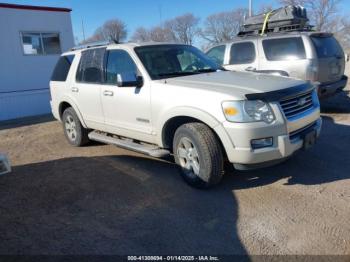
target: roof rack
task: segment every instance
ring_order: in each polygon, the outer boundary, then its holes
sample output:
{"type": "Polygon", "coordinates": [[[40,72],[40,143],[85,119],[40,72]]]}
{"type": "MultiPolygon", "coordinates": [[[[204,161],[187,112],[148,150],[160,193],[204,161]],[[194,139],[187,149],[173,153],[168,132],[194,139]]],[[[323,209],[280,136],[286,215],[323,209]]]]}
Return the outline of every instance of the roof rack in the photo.
{"type": "Polygon", "coordinates": [[[262,34],[263,29],[256,30],[250,31],[241,31],[236,35],[240,37],[246,36],[263,35],[265,35],[273,33],[279,33],[298,32],[310,32],[314,31],[314,26],[310,25],[306,25],[296,24],[295,25],[291,25],[275,27],[270,29],[265,29],[265,32],[262,34]]]}
{"type": "Polygon", "coordinates": [[[76,46],[71,48],[70,51],[72,51],[84,49],[96,47],[109,45],[112,44],[121,44],[117,41],[112,40],[109,40],[105,41],[100,41],[92,42],[76,46]]]}

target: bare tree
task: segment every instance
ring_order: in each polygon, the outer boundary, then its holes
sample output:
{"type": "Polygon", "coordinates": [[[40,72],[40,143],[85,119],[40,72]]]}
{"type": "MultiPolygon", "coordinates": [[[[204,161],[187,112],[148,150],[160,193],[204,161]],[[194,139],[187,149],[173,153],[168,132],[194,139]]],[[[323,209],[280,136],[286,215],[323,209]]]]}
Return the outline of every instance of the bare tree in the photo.
{"type": "Polygon", "coordinates": [[[307,8],[308,13],[312,24],[314,25],[316,30],[323,31],[328,31],[330,24],[332,24],[334,19],[340,19],[337,17],[339,3],[343,0],[280,0],[279,2],[284,5],[301,5],[307,8]]]}
{"type": "Polygon", "coordinates": [[[239,32],[240,28],[244,22],[244,19],[247,13],[248,13],[246,9],[236,9],[236,10],[214,14],[206,18],[204,23],[204,27],[201,31],[201,36],[211,44],[214,44],[231,40],[239,32]]]}
{"type": "Polygon", "coordinates": [[[173,19],[168,20],[162,25],[156,26],[148,30],[142,27],[137,28],[134,33],[131,39],[134,41],[140,41],[171,42],[176,42],[188,44],[193,44],[194,39],[198,32],[198,28],[199,18],[196,17],[191,13],[176,17],[173,19]]]}
{"type": "Polygon", "coordinates": [[[132,41],[139,42],[146,42],[151,40],[150,32],[145,28],[144,27],[140,27],[136,29],[132,37],[131,38],[132,41]]]}
{"type": "Polygon", "coordinates": [[[333,32],[339,41],[345,49],[350,47],[350,39],[349,35],[350,31],[350,21],[348,17],[342,16],[339,12],[339,5],[343,0],[280,0],[279,2],[284,5],[301,5],[307,8],[309,18],[312,25],[314,25],[316,30],[321,31],[329,32],[333,32]]]}
{"type": "Polygon", "coordinates": [[[178,42],[186,44],[193,44],[195,36],[199,33],[198,24],[200,19],[196,17],[192,14],[188,13],[181,16],[176,17],[173,19],[166,21],[164,27],[170,34],[172,39],[178,42]]]}
{"type": "Polygon", "coordinates": [[[126,24],[122,21],[118,19],[112,19],[114,20],[109,20],[104,23],[101,27],[97,28],[92,36],[85,41],[86,42],[99,41],[106,40],[110,40],[118,42],[120,42],[126,39],[127,35],[127,33],[126,24]]]}
{"type": "Polygon", "coordinates": [[[150,39],[155,42],[175,42],[175,40],[170,30],[164,27],[160,26],[155,26],[157,27],[152,28],[149,33],[150,35],[150,39]]]}

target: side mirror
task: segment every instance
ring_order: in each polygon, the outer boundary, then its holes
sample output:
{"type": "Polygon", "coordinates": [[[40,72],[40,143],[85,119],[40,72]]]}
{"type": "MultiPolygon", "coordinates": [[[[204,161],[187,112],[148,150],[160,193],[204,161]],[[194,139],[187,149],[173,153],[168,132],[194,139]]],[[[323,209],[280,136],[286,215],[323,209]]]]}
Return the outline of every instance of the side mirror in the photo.
{"type": "Polygon", "coordinates": [[[143,80],[142,76],[138,76],[133,72],[124,72],[117,75],[117,83],[118,87],[137,87],[139,88],[143,86],[143,80]]]}

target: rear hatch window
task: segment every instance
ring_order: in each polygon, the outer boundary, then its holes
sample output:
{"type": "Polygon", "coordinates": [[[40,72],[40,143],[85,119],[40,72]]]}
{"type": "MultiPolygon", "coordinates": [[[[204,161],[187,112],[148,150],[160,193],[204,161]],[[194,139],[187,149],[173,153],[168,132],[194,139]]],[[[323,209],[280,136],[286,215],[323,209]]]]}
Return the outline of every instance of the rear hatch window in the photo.
{"type": "Polygon", "coordinates": [[[341,57],[345,56],[344,55],[343,51],[340,45],[336,39],[332,36],[325,36],[327,37],[321,36],[311,36],[311,39],[314,45],[318,58],[340,57],[341,57]]]}
{"type": "Polygon", "coordinates": [[[306,57],[305,49],[303,41],[300,37],[288,37],[286,38],[281,38],[262,40],[263,47],[267,60],[272,61],[277,61],[298,60],[305,59],[306,57]]]}

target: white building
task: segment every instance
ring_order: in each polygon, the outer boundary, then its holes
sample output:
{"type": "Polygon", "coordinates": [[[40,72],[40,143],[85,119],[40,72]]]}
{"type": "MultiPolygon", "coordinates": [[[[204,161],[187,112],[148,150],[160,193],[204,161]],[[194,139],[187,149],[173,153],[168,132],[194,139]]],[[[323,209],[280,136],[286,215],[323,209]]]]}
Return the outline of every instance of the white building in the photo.
{"type": "Polygon", "coordinates": [[[50,106],[49,81],[54,67],[61,53],[72,47],[74,43],[70,13],[72,9],[6,4],[0,3],[0,121],[23,117],[50,113],[50,106]]]}

